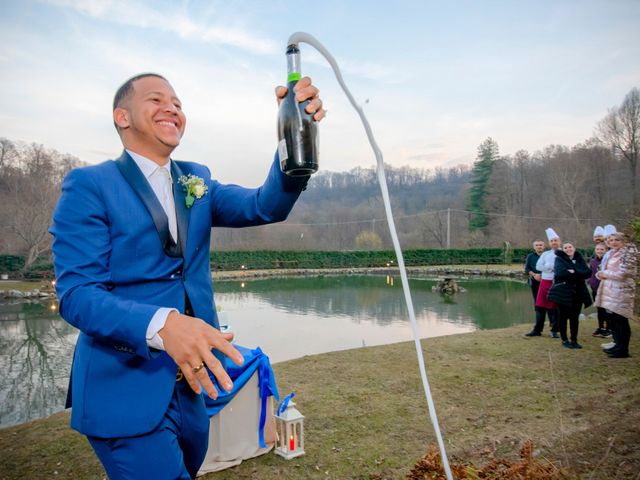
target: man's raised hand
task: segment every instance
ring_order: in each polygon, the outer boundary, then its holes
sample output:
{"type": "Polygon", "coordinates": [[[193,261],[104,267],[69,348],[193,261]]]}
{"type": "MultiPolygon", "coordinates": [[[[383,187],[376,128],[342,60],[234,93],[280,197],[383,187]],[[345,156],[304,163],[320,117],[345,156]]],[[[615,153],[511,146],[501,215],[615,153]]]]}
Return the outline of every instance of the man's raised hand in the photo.
{"type": "MultiPolygon", "coordinates": [[[[298,81],[294,87],[294,91],[296,94],[296,100],[299,102],[310,100],[309,104],[305,108],[306,112],[313,115],[314,120],[319,121],[325,117],[327,111],[322,108],[323,103],[319,96],[319,89],[312,84],[311,78],[305,76],[298,81]]],[[[275,90],[278,103],[279,105],[287,94],[288,90],[285,86],[278,86],[275,90]]]]}

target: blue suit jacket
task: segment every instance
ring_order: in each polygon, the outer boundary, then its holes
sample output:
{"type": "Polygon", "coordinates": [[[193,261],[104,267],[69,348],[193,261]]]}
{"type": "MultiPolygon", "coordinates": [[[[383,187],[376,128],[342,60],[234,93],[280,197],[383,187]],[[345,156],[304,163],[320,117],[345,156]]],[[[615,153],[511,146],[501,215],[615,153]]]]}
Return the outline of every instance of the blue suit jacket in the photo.
{"type": "Polygon", "coordinates": [[[260,188],[251,189],[214,182],[207,167],[195,163],[171,161],[179,239],[176,245],[169,235],[167,218],[145,177],[125,151],[118,160],[72,170],[64,180],[60,200],[54,212],[51,229],[57,291],[62,317],[80,330],[74,356],[68,403],[72,406],[71,426],[83,434],[107,438],[133,436],[151,431],[159,424],[168,406],[175,384],[177,366],[165,352],[151,350],[146,344],[146,329],[158,307],[173,307],[184,313],[185,295],[189,297],[195,316],[218,328],[209,264],[210,229],[214,226],[235,227],[251,226],[281,221],[286,218],[306,183],[306,179],[290,178],[280,172],[276,158],[265,182],[260,188]],[[209,192],[187,210],[182,186],[178,184],[179,176],[190,174],[204,178],[209,192]]]}

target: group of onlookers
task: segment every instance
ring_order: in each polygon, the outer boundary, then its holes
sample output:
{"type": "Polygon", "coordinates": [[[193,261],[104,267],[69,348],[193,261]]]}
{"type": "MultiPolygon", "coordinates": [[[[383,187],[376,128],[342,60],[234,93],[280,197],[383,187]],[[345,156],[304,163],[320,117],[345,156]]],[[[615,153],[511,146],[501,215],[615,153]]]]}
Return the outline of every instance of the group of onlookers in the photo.
{"type": "Polygon", "coordinates": [[[578,342],[578,334],[581,311],[595,303],[599,327],[591,335],[595,337],[611,338],[612,342],[603,344],[603,350],[612,358],[629,358],[630,321],[633,316],[633,309],[638,258],[638,251],[635,245],[629,242],[626,236],[612,225],[597,226],[594,231],[594,255],[587,261],[571,242],[562,243],[558,234],[551,228],[545,229],[550,249],[545,251],[544,241],[540,240],[533,241],[534,252],[530,253],[525,262],[525,269],[534,299],[536,321],[533,329],[524,336],[531,337],[541,336],[545,325],[545,318],[548,317],[552,338],[560,338],[563,347],[571,349],[583,348],[578,342]],[[591,293],[587,288],[588,283],[591,293]]]}

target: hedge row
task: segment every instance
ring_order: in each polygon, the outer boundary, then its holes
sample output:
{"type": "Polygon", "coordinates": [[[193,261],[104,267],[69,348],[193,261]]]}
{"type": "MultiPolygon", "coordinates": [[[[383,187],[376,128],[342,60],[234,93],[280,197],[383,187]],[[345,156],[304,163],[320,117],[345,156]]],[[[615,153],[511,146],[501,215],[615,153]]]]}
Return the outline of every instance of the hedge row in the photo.
{"type": "Polygon", "coordinates": [[[20,271],[23,267],[25,263],[24,257],[20,256],[12,255],[0,255],[0,273],[7,273],[20,271]]]}
{"type": "MultiPolygon", "coordinates": [[[[330,251],[213,251],[211,255],[212,268],[216,270],[239,270],[243,266],[247,269],[311,268],[341,268],[364,267],[381,267],[396,261],[394,251],[350,251],[346,252],[330,251]]],[[[434,249],[408,250],[403,252],[405,264],[411,266],[452,264],[487,264],[510,263],[523,263],[530,249],[515,249],[507,251],[497,248],[475,248],[471,249],[454,249],[450,250],[434,249]]]]}
{"type": "MultiPolygon", "coordinates": [[[[328,268],[383,267],[396,261],[394,251],[349,251],[345,252],[335,251],[213,251],[211,255],[212,270],[241,270],[243,265],[245,269],[275,269],[292,268],[315,269],[328,268]]],[[[431,249],[407,250],[403,252],[405,262],[407,266],[455,264],[482,264],[523,263],[526,256],[531,250],[524,248],[518,248],[506,250],[498,248],[470,248],[468,249],[431,249]]],[[[28,279],[41,279],[53,276],[53,266],[50,258],[42,257],[26,271],[22,271],[24,264],[24,257],[9,255],[0,255],[0,273],[8,273],[12,276],[20,275],[28,279]]]]}
{"type": "Polygon", "coordinates": [[[8,255],[0,254],[0,274],[7,274],[12,278],[21,278],[29,280],[36,280],[54,277],[53,276],[53,265],[50,257],[39,257],[25,272],[24,269],[25,261],[24,257],[15,255],[8,255]]]}

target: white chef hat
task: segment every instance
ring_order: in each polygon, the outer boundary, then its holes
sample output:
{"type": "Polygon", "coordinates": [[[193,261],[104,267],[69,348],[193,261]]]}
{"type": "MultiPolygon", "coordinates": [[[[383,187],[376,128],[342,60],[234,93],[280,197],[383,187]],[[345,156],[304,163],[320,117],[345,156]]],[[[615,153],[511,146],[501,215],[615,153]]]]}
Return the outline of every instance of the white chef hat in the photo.
{"type": "Polygon", "coordinates": [[[605,229],[601,226],[596,226],[593,233],[593,237],[604,237],[605,235],[605,229]]]}
{"type": "Polygon", "coordinates": [[[549,241],[556,238],[560,238],[558,234],[555,232],[553,228],[547,228],[545,231],[546,234],[549,241]]]}
{"type": "Polygon", "coordinates": [[[609,224],[604,226],[604,236],[606,237],[615,233],[617,233],[616,227],[613,225],[609,224]]]}

